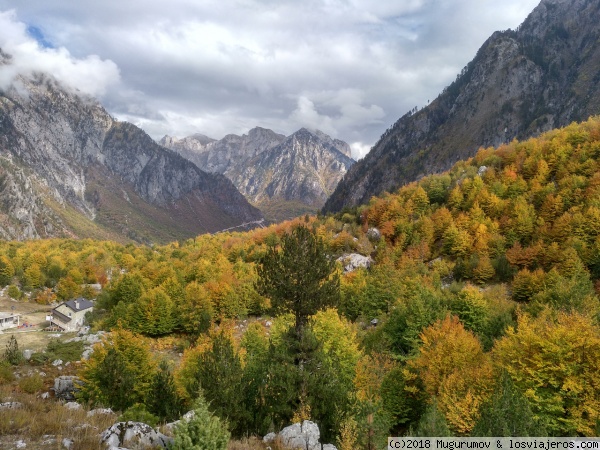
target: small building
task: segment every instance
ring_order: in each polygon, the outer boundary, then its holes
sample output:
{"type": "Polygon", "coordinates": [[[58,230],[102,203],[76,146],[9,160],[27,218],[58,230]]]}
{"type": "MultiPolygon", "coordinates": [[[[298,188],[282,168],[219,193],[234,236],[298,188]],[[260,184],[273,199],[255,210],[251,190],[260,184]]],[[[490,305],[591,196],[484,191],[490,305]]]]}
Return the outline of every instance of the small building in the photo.
{"type": "Polygon", "coordinates": [[[62,303],[52,310],[49,319],[52,325],[59,327],[63,331],[77,331],[83,326],[85,314],[89,312],[93,311],[93,303],[87,299],[81,298],[73,299],[62,303]]]}
{"type": "Polygon", "coordinates": [[[20,324],[20,320],[21,314],[14,313],[0,312],[0,330],[13,327],[18,327],[20,324]]]}

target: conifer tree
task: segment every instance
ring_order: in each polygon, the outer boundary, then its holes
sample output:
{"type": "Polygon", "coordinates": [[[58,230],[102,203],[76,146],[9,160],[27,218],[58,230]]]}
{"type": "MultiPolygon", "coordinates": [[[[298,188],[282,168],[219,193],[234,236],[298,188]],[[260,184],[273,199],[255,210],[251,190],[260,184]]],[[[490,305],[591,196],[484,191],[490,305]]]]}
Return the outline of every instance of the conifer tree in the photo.
{"type": "Polygon", "coordinates": [[[434,400],[426,409],[414,433],[414,436],[419,437],[437,437],[452,436],[452,435],[447,422],[444,416],[438,408],[436,400],[434,400]]]}
{"type": "Polygon", "coordinates": [[[13,334],[10,339],[6,346],[6,349],[4,353],[4,359],[13,365],[17,365],[23,360],[23,356],[19,349],[18,342],[13,334]]]}
{"type": "Polygon", "coordinates": [[[471,436],[498,436],[511,437],[545,436],[547,432],[542,424],[536,420],[527,399],[518,391],[509,375],[503,372],[492,396],[481,408],[479,419],[471,432],[471,436]]]}
{"type": "Polygon", "coordinates": [[[177,392],[173,376],[167,361],[163,360],[159,365],[159,369],[154,375],[149,387],[146,405],[150,413],[154,414],[161,420],[166,422],[175,420],[180,416],[183,411],[183,406],[182,401],[177,392]]]}
{"type": "Polygon", "coordinates": [[[318,238],[305,226],[299,225],[294,228],[291,233],[282,237],[280,248],[270,246],[257,268],[259,278],[257,282],[257,291],[271,299],[272,305],[277,312],[290,312],[294,314],[296,335],[299,341],[310,316],[314,315],[318,310],[337,305],[340,296],[339,277],[335,272],[335,261],[326,254],[325,247],[322,239],[318,238]]]}
{"type": "Polygon", "coordinates": [[[194,416],[188,420],[183,420],[176,426],[175,431],[174,442],[167,447],[171,450],[226,450],[231,435],[227,429],[227,424],[211,414],[208,408],[206,401],[200,396],[195,405],[194,412],[194,416]]]}

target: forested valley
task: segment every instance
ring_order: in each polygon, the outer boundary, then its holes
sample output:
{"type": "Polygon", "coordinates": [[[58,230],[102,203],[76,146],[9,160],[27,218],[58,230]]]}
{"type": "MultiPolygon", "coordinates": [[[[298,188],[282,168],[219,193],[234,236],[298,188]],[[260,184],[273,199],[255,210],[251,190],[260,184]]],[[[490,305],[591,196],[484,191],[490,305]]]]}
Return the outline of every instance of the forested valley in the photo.
{"type": "MultiPolygon", "coordinates": [[[[308,216],[249,232],[208,235],[160,246],[125,245],[107,241],[63,239],[0,242],[0,282],[13,298],[45,304],[80,297],[97,299],[89,321],[93,330],[110,331],[76,373],[82,382],[77,401],[90,406],[109,407],[129,418],[156,425],[176,420],[193,407],[218,420],[233,441],[266,434],[307,418],[319,424],[323,442],[333,442],[340,450],[385,448],[389,436],[598,436],[600,427],[600,119],[594,118],[523,142],[514,141],[497,148],[480,149],[474,158],[456,163],[448,173],[425,177],[392,193],[372,198],[368,204],[331,215],[308,216]],[[352,253],[373,257],[370,266],[347,269],[335,259],[352,253]],[[95,283],[103,287],[98,295],[92,287],[95,283]]],[[[0,367],[1,398],[19,391],[15,381],[7,375],[15,361],[6,358],[0,367]]],[[[8,412],[0,410],[0,423],[7,423],[8,412]]],[[[3,434],[11,426],[0,425],[3,434]]]]}

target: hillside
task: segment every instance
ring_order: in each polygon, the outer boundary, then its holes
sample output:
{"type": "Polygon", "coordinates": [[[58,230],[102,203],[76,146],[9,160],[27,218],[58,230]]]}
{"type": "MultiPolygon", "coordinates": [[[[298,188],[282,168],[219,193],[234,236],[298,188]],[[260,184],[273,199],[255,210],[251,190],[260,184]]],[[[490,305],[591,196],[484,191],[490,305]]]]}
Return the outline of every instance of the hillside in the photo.
{"type": "Polygon", "coordinates": [[[40,74],[32,79],[19,78],[6,92],[0,93],[0,157],[3,180],[1,187],[3,201],[0,207],[0,234],[7,239],[25,239],[62,236],[106,238],[144,242],[165,242],[223,229],[262,219],[260,212],[249,204],[224,176],[204,172],[182,157],[159,146],[140,129],[130,124],[116,121],[94,100],[70,91],[47,75],[40,74]]]}
{"type": "Polygon", "coordinates": [[[597,38],[600,32],[597,19],[600,0],[542,0],[518,29],[495,32],[481,47],[474,58],[448,87],[430,104],[416,112],[412,111],[402,117],[386,131],[366,157],[353,167],[340,183],[324,207],[323,211],[336,211],[368,201],[372,195],[378,195],[429,174],[449,169],[455,161],[473,156],[479,147],[496,146],[514,139],[524,139],[550,129],[565,126],[573,121],[580,121],[600,112],[600,80],[596,75],[600,68],[600,47],[597,38]]]}
{"type": "Polygon", "coordinates": [[[232,436],[263,435],[307,416],[319,424],[324,441],[366,450],[371,442],[383,447],[390,435],[502,436],[510,429],[521,436],[596,436],[600,407],[600,299],[600,119],[595,118],[527,140],[480,150],[472,159],[458,162],[446,173],[430,176],[336,216],[309,217],[244,233],[222,233],[151,248],[94,241],[56,240],[0,243],[0,283],[14,282],[43,302],[48,296],[41,286],[55,286],[59,299],[81,295],[84,283],[100,282],[104,288],[96,303],[94,327],[113,330],[108,349],[95,351],[78,373],[88,384],[80,398],[84,403],[109,405],[141,417],[163,414],[150,400],[149,376],[167,377],[147,348],[176,348],[183,356],[172,369],[171,394],[189,408],[201,387],[214,415],[227,419],[232,436]],[[291,231],[304,226],[324,246],[320,255],[326,262],[353,252],[374,258],[371,266],[345,271],[339,264],[339,304],[315,313],[304,341],[296,342],[292,316],[271,309],[272,299],[261,295],[258,282],[265,256],[279,253],[291,231]],[[116,397],[112,381],[98,375],[101,367],[128,368],[111,372],[117,378],[126,373],[133,388],[116,397]],[[136,355],[141,364],[127,365],[118,355],[136,355]],[[108,354],[118,362],[107,367],[108,354]]]}

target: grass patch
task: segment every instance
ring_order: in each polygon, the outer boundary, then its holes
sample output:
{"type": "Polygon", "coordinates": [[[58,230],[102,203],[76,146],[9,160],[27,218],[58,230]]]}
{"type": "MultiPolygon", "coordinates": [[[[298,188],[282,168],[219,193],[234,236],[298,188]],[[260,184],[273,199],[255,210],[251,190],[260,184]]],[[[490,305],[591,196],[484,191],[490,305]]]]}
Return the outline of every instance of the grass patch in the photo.
{"type": "Polygon", "coordinates": [[[20,393],[15,393],[7,386],[2,386],[0,390],[0,397],[5,401],[15,401],[23,404],[22,408],[6,409],[0,410],[0,437],[11,437],[25,438],[30,444],[26,447],[37,448],[35,442],[40,442],[53,435],[59,445],[64,437],[74,440],[73,450],[98,450],[106,448],[100,445],[99,433],[113,424],[116,420],[116,414],[99,414],[88,417],[86,408],[75,410],[68,409],[60,402],[49,400],[39,400],[34,394],[20,393]]]}

